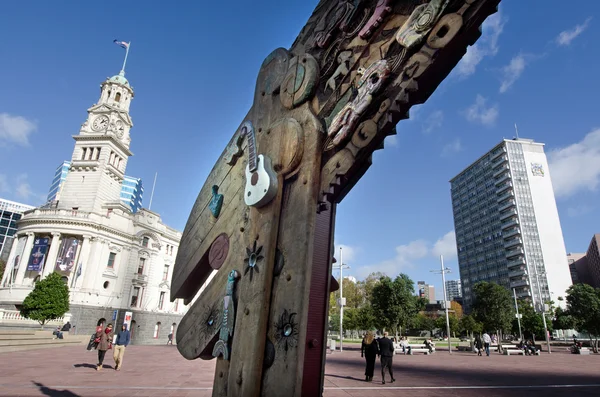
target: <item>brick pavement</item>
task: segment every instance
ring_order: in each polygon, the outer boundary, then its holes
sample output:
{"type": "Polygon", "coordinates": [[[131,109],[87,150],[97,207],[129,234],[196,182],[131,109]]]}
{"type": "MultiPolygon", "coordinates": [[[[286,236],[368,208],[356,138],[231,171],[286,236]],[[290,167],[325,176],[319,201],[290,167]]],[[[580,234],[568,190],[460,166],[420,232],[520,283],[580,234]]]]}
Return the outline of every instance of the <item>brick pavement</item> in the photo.
{"type": "MultiPolygon", "coordinates": [[[[582,356],[567,354],[561,351],[534,357],[492,355],[491,357],[478,357],[472,354],[456,353],[451,356],[446,352],[440,351],[433,355],[396,356],[394,360],[395,384],[381,385],[380,364],[376,364],[374,383],[364,383],[364,364],[357,347],[346,347],[343,353],[327,354],[324,397],[373,396],[441,397],[510,396],[540,397],[545,396],[600,396],[600,355],[582,356]]],[[[82,346],[0,354],[0,395],[5,396],[197,396],[210,396],[215,361],[188,361],[182,358],[174,346],[131,346],[127,348],[123,369],[118,372],[111,369],[114,365],[112,357],[106,357],[105,365],[111,367],[97,373],[94,368],[97,357],[96,351],[89,352],[82,346]]]]}

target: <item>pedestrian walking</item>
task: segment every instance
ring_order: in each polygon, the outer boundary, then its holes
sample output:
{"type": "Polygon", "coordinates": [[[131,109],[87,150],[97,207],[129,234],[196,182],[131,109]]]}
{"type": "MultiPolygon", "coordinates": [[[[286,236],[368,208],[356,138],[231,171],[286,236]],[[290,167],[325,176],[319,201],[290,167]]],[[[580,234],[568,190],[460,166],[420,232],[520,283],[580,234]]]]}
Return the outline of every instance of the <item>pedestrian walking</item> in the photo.
{"type": "Polygon", "coordinates": [[[125,349],[128,345],[130,341],[130,332],[127,328],[127,324],[123,324],[122,329],[117,335],[114,348],[113,357],[115,364],[115,370],[118,371],[120,370],[122,366],[125,349]]]}
{"type": "Polygon", "coordinates": [[[483,334],[483,340],[485,351],[487,356],[490,356],[490,346],[491,340],[490,336],[487,332],[483,334]]]}
{"type": "Polygon", "coordinates": [[[168,338],[167,345],[173,345],[173,334],[172,332],[168,334],[168,338]]]}
{"type": "Polygon", "coordinates": [[[378,352],[378,348],[377,343],[375,340],[373,332],[369,331],[363,340],[361,348],[361,357],[365,357],[366,362],[365,377],[366,375],[365,381],[369,382],[372,381],[373,376],[374,372],[375,360],[378,352]]]}
{"type": "Polygon", "coordinates": [[[103,361],[105,357],[106,351],[112,349],[112,324],[108,324],[105,329],[96,334],[96,340],[98,344],[97,346],[98,354],[98,364],[96,369],[99,371],[103,368],[103,361]]]}
{"type": "Polygon", "coordinates": [[[382,376],[382,384],[385,384],[385,371],[387,367],[390,375],[391,380],[390,381],[391,383],[395,382],[392,366],[393,364],[393,358],[394,350],[393,343],[388,337],[388,332],[384,332],[383,337],[378,340],[378,343],[381,366],[382,376]]]}
{"type": "Polygon", "coordinates": [[[478,354],[478,356],[482,356],[483,344],[483,343],[479,334],[478,333],[475,337],[475,339],[474,344],[478,354]]]}

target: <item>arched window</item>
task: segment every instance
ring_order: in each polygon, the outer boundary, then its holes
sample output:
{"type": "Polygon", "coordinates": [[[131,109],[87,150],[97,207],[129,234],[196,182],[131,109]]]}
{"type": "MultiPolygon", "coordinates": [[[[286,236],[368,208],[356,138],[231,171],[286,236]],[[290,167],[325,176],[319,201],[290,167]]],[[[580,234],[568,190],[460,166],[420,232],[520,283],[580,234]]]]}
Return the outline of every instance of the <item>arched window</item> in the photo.
{"type": "Polygon", "coordinates": [[[121,97],[121,93],[116,93],[115,97],[115,101],[118,102],[120,102],[121,97]]]}
{"type": "Polygon", "coordinates": [[[69,280],[67,276],[62,276],[61,279],[65,285],[68,285],[68,282],[69,280]]]}
{"type": "Polygon", "coordinates": [[[156,339],[158,339],[159,335],[160,328],[161,322],[157,322],[154,329],[154,336],[152,336],[156,339]]]}

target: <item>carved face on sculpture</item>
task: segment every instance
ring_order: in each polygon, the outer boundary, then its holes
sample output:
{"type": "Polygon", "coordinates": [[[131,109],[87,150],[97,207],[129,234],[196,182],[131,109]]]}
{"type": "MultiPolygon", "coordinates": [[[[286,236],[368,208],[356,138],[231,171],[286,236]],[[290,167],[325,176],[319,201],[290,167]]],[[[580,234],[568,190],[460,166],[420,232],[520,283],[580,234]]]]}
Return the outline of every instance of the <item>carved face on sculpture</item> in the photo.
{"type": "Polygon", "coordinates": [[[363,92],[371,94],[376,93],[383,85],[386,79],[391,72],[386,60],[381,60],[376,62],[370,66],[364,71],[362,76],[358,83],[359,92],[363,92]]]}

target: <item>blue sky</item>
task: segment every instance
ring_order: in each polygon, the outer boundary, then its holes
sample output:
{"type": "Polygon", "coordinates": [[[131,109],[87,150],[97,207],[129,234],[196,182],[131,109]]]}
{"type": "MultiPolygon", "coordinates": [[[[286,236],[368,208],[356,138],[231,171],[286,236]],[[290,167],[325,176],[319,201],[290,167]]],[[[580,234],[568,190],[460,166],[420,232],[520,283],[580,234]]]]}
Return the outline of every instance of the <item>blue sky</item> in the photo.
{"type": "MultiPolygon", "coordinates": [[[[0,197],[34,205],[44,202],[55,168],[72,154],[73,138],[86,118],[86,110],[98,100],[102,80],[119,72],[125,51],[112,43],[113,38],[132,42],[127,74],[136,94],[130,111],[134,122],[131,148],[135,155],[129,162],[127,173],[144,179],[147,205],[155,171],[158,177],[152,209],[160,213],[165,223],[182,230],[197,194],[223,148],[251,106],[256,76],[263,59],[276,47],[290,47],[318,1],[292,0],[273,1],[179,2],[176,8],[160,2],[106,2],[101,6],[76,1],[5,3],[0,23],[0,49],[0,158],[0,197]]],[[[372,167],[337,209],[336,245],[344,245],[344,262],[352,267],[344,272],[360,279],[372,271],[381,270],[393,276],[400,272],[433,283],[441,296],[439,276],[428,271],[439,267],[438,256],[442,253],[456,278],[458,273],[448,180],[502,139],[514,137],[514,123],[518,124],[520,136],[546,143],[567,252],[584,252],[597,228],[600,174],[600,125],[596,93],[600,91],[598,69],[600,57],[594,44],[600,35],[600,2],[572,0],[567,8],[561,0],[527,1],[503,0],[499,12],[485,23],[482,37],[426,104],[413,108],[410,119],[398,124],[398,136],[387,138],[385,150],[376,152],[372,167]]]]}

